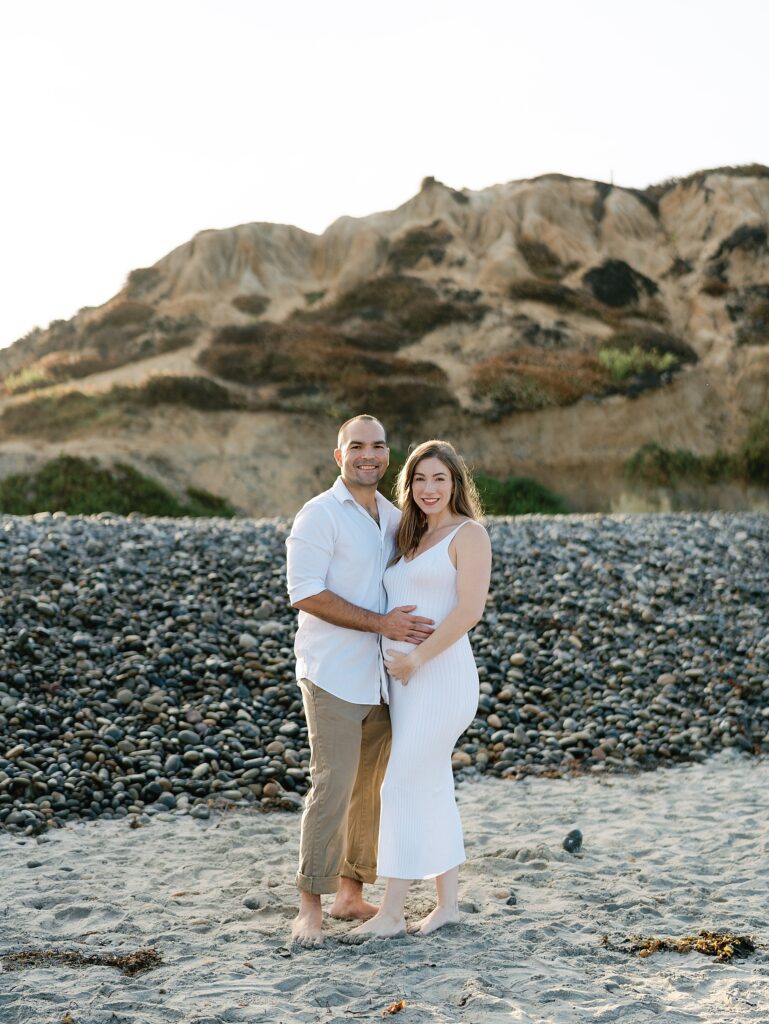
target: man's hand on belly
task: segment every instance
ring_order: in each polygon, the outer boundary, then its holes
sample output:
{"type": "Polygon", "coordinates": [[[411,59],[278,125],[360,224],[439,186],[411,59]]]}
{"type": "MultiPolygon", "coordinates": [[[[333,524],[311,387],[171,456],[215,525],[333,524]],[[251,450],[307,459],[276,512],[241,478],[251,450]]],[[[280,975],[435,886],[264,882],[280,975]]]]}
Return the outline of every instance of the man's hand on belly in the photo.
{"type": "Polygon", "coordinates": [[[400,606],[389,611],[386,615],[382,616],[382,624],[378,631],[384,636],[392,640],[406,642],[414,644],[420,644],[432,634],[434,626],[434,620],[412,614],[418,606],[400,606]]]}
{"type": "Polygon", "coordinates": [[[317,594],[294,603],[294,607],[333,625],[355,630],[379,634],[393,640],[419,644],[429,637],[433,631],[434,620],[411,614],[417,606],[403,606],[393,609],[386,614],[382,614],[361,608],[348,602],[332,592],[325,590],[317,594]]]}

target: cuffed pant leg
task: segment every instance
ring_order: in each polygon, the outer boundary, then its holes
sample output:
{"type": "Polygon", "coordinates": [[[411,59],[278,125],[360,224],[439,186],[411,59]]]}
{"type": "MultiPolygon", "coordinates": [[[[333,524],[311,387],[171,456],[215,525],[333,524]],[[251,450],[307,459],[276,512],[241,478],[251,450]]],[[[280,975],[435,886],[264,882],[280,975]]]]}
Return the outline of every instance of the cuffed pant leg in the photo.
{"type": "Polygon", "coordinates": [[[304,891],[316,894],[332,893],[337,890],[345,856],[345,844],[348,827],[348,812],[360,762],[363,721],[371,706],[351,704],[326,692],[308,680],[301,680],[301,685],[311,753],[310,767],[311,787],[305,802],[301,828],[299,870],[296,877],[297,886],[304,891]]]}
{"type": "Polygon", "coordinates": [[[341,872],[343,876],[365,883],[375,882],[377,875],[377,858],[380,812],[380,791],[391,748],[391,733],[389,709],[385,704],[371,708],[362,725],[361,751],[355,783],[350,802],[348,821],[346,859],[341,872]]]}

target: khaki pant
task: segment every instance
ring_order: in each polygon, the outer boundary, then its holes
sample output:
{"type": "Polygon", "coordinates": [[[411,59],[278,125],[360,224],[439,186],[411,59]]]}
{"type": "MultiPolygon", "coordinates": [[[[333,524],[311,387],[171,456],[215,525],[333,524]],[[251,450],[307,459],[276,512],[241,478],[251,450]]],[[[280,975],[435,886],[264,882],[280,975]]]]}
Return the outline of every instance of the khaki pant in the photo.
{"type": "Polygon", "coordinates": [[[350,703],[328,693],[309,680],[303,678],[300,682],[309,734],[311,787],[306,799],[301,828],[300,861],[296,881],[301,890],[315,894],[336,893],[341,876],[367,883],[375,882],[380,810],[380,790],[390,750],[391,740],[389,710],[386,705],[362,705],[350,703]]]}

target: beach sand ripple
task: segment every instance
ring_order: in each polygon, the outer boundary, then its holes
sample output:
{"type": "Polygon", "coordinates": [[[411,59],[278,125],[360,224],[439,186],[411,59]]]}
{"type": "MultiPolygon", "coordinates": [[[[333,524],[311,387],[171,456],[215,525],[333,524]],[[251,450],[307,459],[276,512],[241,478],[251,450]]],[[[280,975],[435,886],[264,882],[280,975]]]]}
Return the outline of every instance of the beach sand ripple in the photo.
{"type": "MultiPolygon", "coordinates": [[[[231,1022],[343,1022],[380,1019],[387,1006],[404,999],[398,1022],[531,1022],[535,1024],[634,1024],[662,1020],[667,1024],[765,1024],[769,1017],[769,968],[766,894],[769,890],[769,832],[766,816],[769,763],[727,751],[704,764],[623,776],[510,780],[488,779],[459,786],[458,798],[466,830],[468,860],[461,878],[462,924],[424,939],[411,936],[349,948],[335,940],[353,925],[327,920],[327,942],[318,950],[289,948],[288,932],[296,901],[293,879],[299,832],[298,815],[239,809],[198,820],[187,814],[159,812],[132,830],[126,820],[84,822],[37,838],[0,834],[2,931],[0,954],[53,947],[120,954],[152,946],[164,957],[161,967],[131,978],[110,967],[39,966],[0,973],[1,1024],[53,1024],[69,1013],[76,1024],[227,1024],[231,1022]],[[606,948],[634,936],[679,937],[702,930],[724,929],[753,936],[758,950],[747,959],[722,964],[699,954],[657,953],[645,959],[606,948]],[[574,827],[582,830],[583,846],[575,855],[563,850],[562,840],[574,827]]],[[[419,882],[406,906],[415,918],[431,908],[431,885],[419,882]]]]}

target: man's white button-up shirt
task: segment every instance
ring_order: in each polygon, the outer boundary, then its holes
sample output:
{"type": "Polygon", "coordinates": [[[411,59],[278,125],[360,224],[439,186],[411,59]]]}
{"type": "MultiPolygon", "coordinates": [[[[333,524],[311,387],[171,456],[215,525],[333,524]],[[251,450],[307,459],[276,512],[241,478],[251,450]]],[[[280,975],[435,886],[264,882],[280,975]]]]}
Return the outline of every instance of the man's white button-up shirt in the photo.
{"type": "MultiPolygon", "coordinates": [[[[340,476],[331,488],[306,503],[297,515],[287,542],[287,575],[290,600],[294,603],[326,590],[361,608],[378,613],[386,612],[386,597],[382,581],[384,572],[393,555],[400,513],[392,503],[376,493],[379,525],[354,498],[340,476]]],[[[385,674],[382,665],[379,635],[333,625],[300,609],[295,644],[297,679],[306,678],[333,695],[354,704],[379,704],[385,674]]]]}

